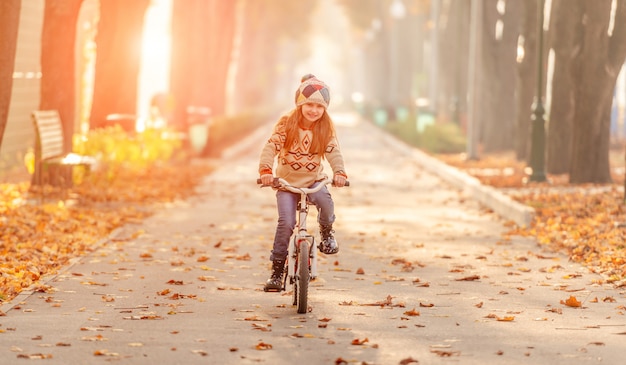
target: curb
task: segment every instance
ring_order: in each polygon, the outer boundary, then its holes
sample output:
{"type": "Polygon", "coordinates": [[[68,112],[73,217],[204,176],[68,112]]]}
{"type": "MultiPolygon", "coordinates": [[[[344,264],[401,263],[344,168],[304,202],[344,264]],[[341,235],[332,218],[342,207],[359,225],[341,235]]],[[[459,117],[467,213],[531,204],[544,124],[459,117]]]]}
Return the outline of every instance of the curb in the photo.
{"type": "Polygon", "coordinates": [[[509,196],[490,186],[482,185],[478,179],[465,173],[462,171],[444,163],[435,158],[428,155],[422,151],[409,145],[383,130],[371,124],[372,123],[364,119],[364,123],[383,132],[385,142],[394,148],[399,149],[403,149],[405,154],[412,155],[418,163],[430,172],[438,176],[447,182],[461,189],[467,189],[473,198],[482,204],[488,207],[505,219],[514,221],[519,226],[529,226],[534,218],[535,212],[533,208],[518,202],[514,200],[509,196]]]}

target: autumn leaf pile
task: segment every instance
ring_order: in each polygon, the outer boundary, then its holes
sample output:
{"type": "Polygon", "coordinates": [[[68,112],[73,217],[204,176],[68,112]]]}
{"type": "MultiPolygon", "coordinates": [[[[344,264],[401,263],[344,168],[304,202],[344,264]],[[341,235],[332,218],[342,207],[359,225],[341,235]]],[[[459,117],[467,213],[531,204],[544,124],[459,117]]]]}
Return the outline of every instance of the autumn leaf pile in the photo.
{"type": "Polygon", "coordinates": [[[47,191],[45,196],[29,192],[29,183],[7,184],[0,185],[0,302],[12,299],[24,289],[32,285],[36,287],[43,276],[52,274],[72,260],[96,249],[98,242],[106,237],[115,229],[125,224],[142,219],[151,214],[158,204],[189,196],[200,179],[213,168],[208,165],[182,163],[155,165],[145,169],[119,169],[113,179],[95,172],[74,188],[67,191],[47,191]]]}
{"type": "Polygon", "coordinates": [[[518,197],[520,201],[535,208],[536,216],[533,224],[528,228],[518,228],[512,232],[520,235],[536,237],[539,243],[568,254],[571,260],[584,264],[592,271],[604,275],[608,283],[618,283],[626,278],[626,212],[623,200],[623,193],[616,189],[591,191],[582,188],[570,191],[555,193],[532,192],[518,197]]]}
{"type": "Polygon", "coordinates": [[[578,185],[568,184],[568,175],[548,175],[548,183],[527,183],[526,165],[509,155],[492,155],[476,161],[465,160],[461,155],[442,155],[437,158],[479,179],[483,184],[493,186],[512,196],[512,198],[535,209],[535,218],[529,227],[514,227],[509,234],[536,238],[538,243],[549,249],[567,254],[571,260],[585,265],[590,271],[601,274],[607,282],[623,285],[626,278],[626,217],[625,198],[622,186],[624,180],[623,161],[616,158],[611,160],[614,184],[598,185],[578,185]]]}

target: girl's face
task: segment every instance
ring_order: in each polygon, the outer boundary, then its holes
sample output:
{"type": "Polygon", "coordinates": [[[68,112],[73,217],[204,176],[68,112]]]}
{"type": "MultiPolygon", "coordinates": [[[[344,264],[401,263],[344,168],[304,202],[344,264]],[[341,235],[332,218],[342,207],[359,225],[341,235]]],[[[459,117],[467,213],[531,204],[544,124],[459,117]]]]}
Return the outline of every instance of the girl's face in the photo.
{"type": "Polygon", "coordinates": [[[314,122],[318,120],[322,117],[323,114],[325,109],[322,105],[315,103],[306,103],[302,105],[302,113],[305,119],[310,122],[314,122]]]}

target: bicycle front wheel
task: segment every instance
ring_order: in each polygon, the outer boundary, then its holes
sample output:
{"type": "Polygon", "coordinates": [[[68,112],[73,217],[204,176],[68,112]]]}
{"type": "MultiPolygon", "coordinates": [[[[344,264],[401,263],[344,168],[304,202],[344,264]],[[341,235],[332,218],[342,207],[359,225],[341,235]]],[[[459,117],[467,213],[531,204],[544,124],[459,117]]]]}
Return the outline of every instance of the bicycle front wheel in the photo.
{"type": "Polygon", "coordinates": [[[306,240],[300,240],[297,266],[296,285],[294,289],[296,291],[297,313],[305,313],[309,310],[307,304],[309,277],[310,277],[309,264],[309,242],[306,240]]]}

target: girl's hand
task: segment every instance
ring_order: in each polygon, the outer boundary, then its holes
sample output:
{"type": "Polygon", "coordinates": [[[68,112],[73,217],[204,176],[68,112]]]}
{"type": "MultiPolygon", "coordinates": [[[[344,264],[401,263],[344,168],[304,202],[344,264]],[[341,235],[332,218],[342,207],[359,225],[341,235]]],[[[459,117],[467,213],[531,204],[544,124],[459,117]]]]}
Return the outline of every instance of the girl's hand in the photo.
{"type": "Polygon", "coordinates": [[[346,179],[344,176],[340,175],[335,175],[333,179],[333,185],[337,187],[341,187],[345,186],[346,180],[346,179]]]}
{"type": "Polygon", "coordinates": [[[274,178],[272,174],[264,174],[260,176],[260,177],[262,185],[266,185],[271,186],[273,183],[274,178]]]}

